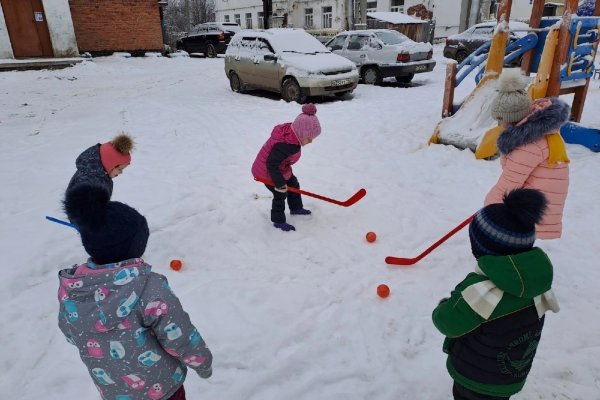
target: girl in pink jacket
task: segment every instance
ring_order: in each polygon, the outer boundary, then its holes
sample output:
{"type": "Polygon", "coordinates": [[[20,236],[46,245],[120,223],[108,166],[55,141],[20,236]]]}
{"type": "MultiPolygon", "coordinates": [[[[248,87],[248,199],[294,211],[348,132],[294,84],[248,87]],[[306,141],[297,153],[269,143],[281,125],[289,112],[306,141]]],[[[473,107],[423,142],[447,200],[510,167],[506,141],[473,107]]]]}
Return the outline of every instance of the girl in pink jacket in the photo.
{"type": "Polygon", "coordinates": [[[319,121],[315,114],[317,110],[315,104],[304,104],[301,112],[292,123],[285,123],[275,126],[270,137],[262,147],[257,156],[252,166],[252,173],[255,178],[264,178],[272,181],[274,186],[265,185],[273,194],[271,217],[274,227],[286,231],[296,230],[294,226],[286,222],[285,209],[286,198],[292,215],[308,215],[312,213],[304,208],[300,194],[292,192],[288,192],[287,187],[299,188],[299,183],[292,170],[291,166],[300,159],[302,146],[310,143],[322,132],[319,121]]]}
{"type": "Polygon", "coordinates": [[[568,159],[564,143],[559,132],[560,127],[569,119],[570,107],[558,98],[544,98],[532,102],[525,89],[526,83],[519,69],[506,69],[499,78],[498,86],[499,92],[492,104],[491,114],[504,128],[497,141],[502,169],[502,173],[498,181],[491,189],[485,199],[485,205],[502,202],[503,194],[520,187],[537,189],[543,192],[548,201],[548,209],[540,223],[536,227],[536,237],[540,239],[560,238],[562,231],[562,218],[564,206],[568,191],[569,177],[568,159]]]}

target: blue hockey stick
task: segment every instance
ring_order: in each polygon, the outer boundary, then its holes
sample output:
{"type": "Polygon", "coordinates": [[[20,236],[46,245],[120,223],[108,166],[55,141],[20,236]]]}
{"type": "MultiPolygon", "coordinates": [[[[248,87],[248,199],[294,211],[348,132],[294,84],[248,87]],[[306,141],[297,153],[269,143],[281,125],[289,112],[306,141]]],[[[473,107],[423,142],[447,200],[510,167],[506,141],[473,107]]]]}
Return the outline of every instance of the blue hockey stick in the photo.
{"type": "Polygon", "coordinates": [[[58,219],[50,216],[46,216],[45,218],[50,221],[67,226],[73,228],[77,230],[77,227],[73,224],[69,223],[69,222],[58,219]]]}

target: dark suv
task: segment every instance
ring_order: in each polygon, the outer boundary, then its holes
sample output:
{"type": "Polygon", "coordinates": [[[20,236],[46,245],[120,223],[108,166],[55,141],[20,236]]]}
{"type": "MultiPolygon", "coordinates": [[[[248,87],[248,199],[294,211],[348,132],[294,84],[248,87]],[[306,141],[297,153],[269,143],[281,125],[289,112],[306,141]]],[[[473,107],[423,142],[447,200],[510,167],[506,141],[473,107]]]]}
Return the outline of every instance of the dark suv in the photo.
{"type": "MultiPolygon", "coordinates": [[[[448,36],[443,52],[444,57],[450,58],[455,60],[460,64],[466,57],[472,53],[483,44],[491,40],[496,26],[496,21],[477,24],[459,34],[448,36]]],[[[529,27],[526,23],[511,21],[509,24],[510,31],[509,42],[515,41],[526,34],[525,30],[529,27]]]]}
{"type": "Polygon", "coordinates": [[[202,53],[207,57],[212,58],[217,56],[217,54],[224,54],[228,44],[234,34],[241,29],[237,23],[224,23],[211,22],[197,25],[192,28],[188,33],[176,41],[176,48],[179,50],[184,50],[189,53],[202,53]]]}

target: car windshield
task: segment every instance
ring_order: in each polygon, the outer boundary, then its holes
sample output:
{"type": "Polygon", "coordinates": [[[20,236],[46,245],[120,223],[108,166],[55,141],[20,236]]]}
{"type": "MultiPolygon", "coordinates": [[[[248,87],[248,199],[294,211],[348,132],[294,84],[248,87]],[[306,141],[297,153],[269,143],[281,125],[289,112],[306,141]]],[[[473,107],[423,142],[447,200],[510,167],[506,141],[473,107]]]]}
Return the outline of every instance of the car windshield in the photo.
{"type": "Polygon", "coordinates": [[[280,33],[279,33],[267,38],[276,52],[287,52],[305,54],[330,53],[330,51],[317,39],[311,35],[301,30],[299,31],[286,31],[282,29],[280,33]]]}
{"type": "Polygon", "coordinates": [[[494,27],[487,27],[483,26],[485,27],[477,27],[472,33],[473,35],[477,35],[490,36],[494,33],[494,27]]]}
{"type": "Polygon", "coordinates": [[[380,32],[376,32],[376,36],[385,44],[389,45],[393,45],[401,43],[407,40],[409,40],[409,38],[399,32],[395,31],[384,31],[380,32]]]}

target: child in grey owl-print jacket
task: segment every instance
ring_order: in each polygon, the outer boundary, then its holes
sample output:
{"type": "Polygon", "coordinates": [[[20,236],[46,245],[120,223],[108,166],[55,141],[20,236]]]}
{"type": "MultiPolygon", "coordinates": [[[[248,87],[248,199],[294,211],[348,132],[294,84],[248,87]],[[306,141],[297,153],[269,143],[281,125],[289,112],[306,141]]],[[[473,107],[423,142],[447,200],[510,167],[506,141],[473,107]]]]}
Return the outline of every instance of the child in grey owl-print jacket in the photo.
{"type": "Polygon", "coordinates": [[[151,266],[142,259],[149,235],[146,219],[134,209],[122,203],[107,201],[103,210],[81,209],[79,192],[83,191],[107,200],[109,195],[104,187],[76,186],[67,192],[64,203],[67,215],[74,218],[84,247],[90,257],[88,261],[59,272],[59,326],[69,342],[74,345],[103,399],[121,400],[185,398],[183,385],[188,367],[194,369],[203,379],[212,375],[212,355],[164,276],[151,271],[151,266]],[[101,214],[92,217],[89,211],[101,214]]]}
{"type": "Polygon", "coordinates": [[[195,370],[202,377],[210,377],[212,356],[204,341],[168,284],[164,276],[151,272],[151,267],[141,259],[131,259],[123,262],[99,266],[91,261],[59,272],[60,300],[59,327],[71,344],[75,345],[104,399],[114,399],[120,395],[135,399],[167,399],[182,385],[186,375],[187,366],[195,370]]]}

